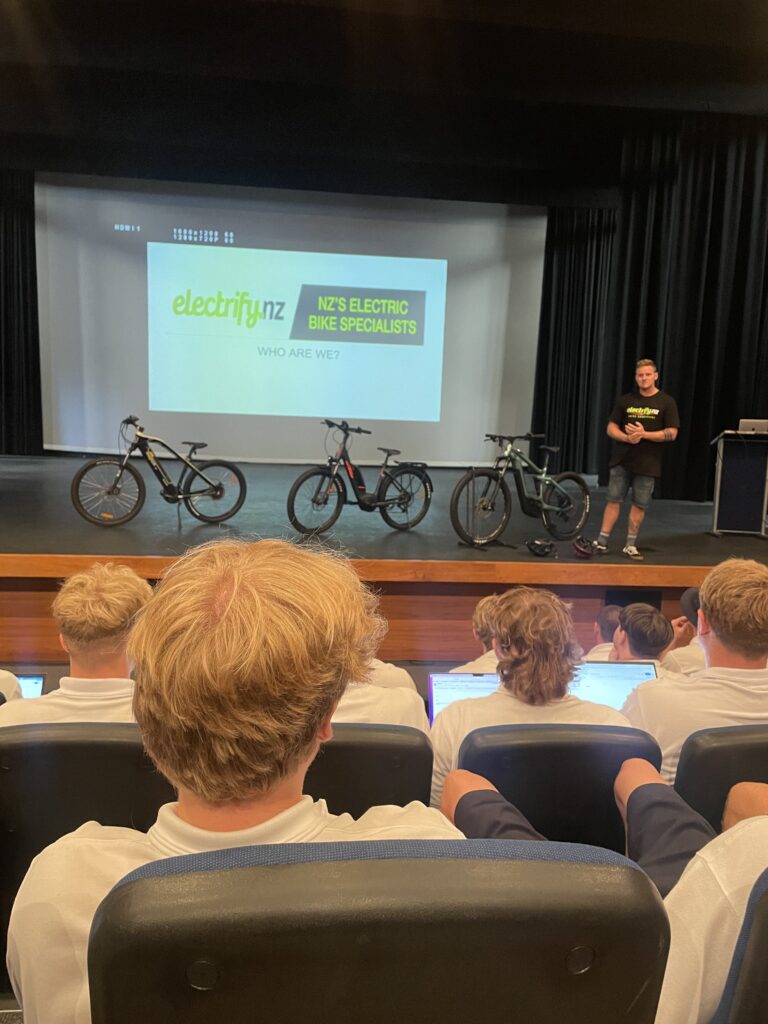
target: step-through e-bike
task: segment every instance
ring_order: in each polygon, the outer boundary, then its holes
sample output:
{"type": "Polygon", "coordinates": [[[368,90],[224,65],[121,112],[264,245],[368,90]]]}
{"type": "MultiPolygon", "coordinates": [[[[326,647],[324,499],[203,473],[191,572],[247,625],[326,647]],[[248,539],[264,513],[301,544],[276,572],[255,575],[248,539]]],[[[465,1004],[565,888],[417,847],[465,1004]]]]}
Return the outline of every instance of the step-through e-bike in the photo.
{"type": "Polygon", "coordinates": [[[339,423],[327,419],[322,422],[333,435],[336,447],[325,466],[316,466],[300,475],[291,488],[287,502],[288,517],[296,530],[307,535],[315,535],[330,529],[339,517],[344,504],[357,504],[360,509],[367,512],[378,511],[385,522],[396,530],[409,530],[421,522],[429,509],[433,488],[425,462],[401,462],[391,466],[390,459],[400,454],[397,449],[379,448],[386,456],[379,470],[375,490],[368,492],[361,469],[352,463],[349,452],[351,434],[372,434],[368,429],[350,426],[345,420],[339,423]],[[352,495],[350,500],[341,471],[342,466],[346,472],[352,495]]]}
{"type": "Polygon", "coordinates": [[[234,516],[242,506],[246,497],[246,481],[240,469],[230,462],[220,460],[194,462],[195,452],[208,446],[203,442],[181,442],[190,447],[186,457],[160,438],[145,433],[136,416],[128,416],[120,424],[120,442],[127,447],[123,455],[116,457],[106,456],[89,461],[76,473],[71,486],[71,499],[77,512],[90,522],[102,526],[115,526],[125,524],[136,516],[144,505],[146,488],[143,478],[129,460],[135,451],[140,453],[161,485],[161,495],[165,501],[175,504],[183,503],[191,515],[206,523],[220,523],[234,516]],[[174,483],[155,454],[151,443],[160,445],[182,463],[178,481],[174,483]],[[134,427],[134,437],[130,438],[127,432],[129,427],[134,427]]]}
{"type": "Polygon", "coordinates": [[[578,474],[570,472],[550,475],[548,469],[550,456],[559,452],[559,447],[540,445],[545,455],[543,466],[539,466],[513,443],[518,440],[533,441],[545,440],[544,435],[530,434],[522,435],[504,435],[486,434],[485,438],[498,444],[502,449],[491,468],[470,468],[456,484],[450,502],[450,518],[454,530],[465,543],[479,546],[490,543],[500,537],[508,525],[512,510],[512,496],[505,477],[508,470],[512,474],[521,510],[527,517],[540,518],[551,536],[559,540],[574,538],[586,523],[590,508],[590,493],[587,484],[578,474]]]}

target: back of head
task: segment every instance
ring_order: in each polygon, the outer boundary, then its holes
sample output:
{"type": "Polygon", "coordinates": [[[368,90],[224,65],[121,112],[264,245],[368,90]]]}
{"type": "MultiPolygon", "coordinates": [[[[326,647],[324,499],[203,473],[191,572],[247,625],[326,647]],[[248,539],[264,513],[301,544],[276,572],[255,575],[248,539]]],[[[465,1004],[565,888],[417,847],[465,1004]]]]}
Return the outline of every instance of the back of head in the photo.
{"type": "Polygon", "coordinates": [[[733,558],[720,563],[707,574],[700,588],[699,593],[701,611],[723,647],[743,657],[756,660],[768,657],[768,567],[753,560],[733,558]]]}
{"type": "Polygon", "coordinates": [[[135,618],[151,596],[152,590],[148,583],[127,566],[111,563],[102,564],[98,563],[66,580],[53,601],[52,614],[70,654],[82,662],[95,662],[118,654],[125,646],[130,628],[135,618]]]}
{"type": "Polygon", "coordinates": [[[481,599],[476,605],[473,613],[472,622],[473,629],[477,637],[483,644],[486,651],[491,648],[495,632],[495,613],[499,598],[498,594],[491,594],[481,599]]]}
{"type": "Polygon", "coordinates": [[[626,633],[632,655],[637,658],[656,659],[672,642],[675,633],[670,622],[659,610],[648,604],[642,603],[634,603],[621,608],[619,614],[619,626],[626,633]]]}
{"type": "Polygon", "coordinates": [[[499,596],[496,612],[496,640],[500,649],[499,674],[504,687],[520,700],[531,705],[542,705],[565,696],[574,672],[574,667],[581,655],[581,650],[574,636],[572,619],[567,605],[551,592],[519,586],[499,596]]]}
{"type": "Polygon", "coordinates": [[[272,539],[252,543],[229,540],[194,549],[170,567],[133,630],[129,646],[135,677],[134,712],[148,752],[166,778],[211,803],[243,801],[262,793],[312,755],[318,734],[350,680],[363,678],[386,627],[376,613],[376,600],[345,559],[272,539]]]}
{"type": "Polygon", "coordinates": [[[619,622],[620,605],[608,604],[601,609],[596,618],[596,622],[603,642],[607,643],[611,643],[617,626],[619,622]]]}

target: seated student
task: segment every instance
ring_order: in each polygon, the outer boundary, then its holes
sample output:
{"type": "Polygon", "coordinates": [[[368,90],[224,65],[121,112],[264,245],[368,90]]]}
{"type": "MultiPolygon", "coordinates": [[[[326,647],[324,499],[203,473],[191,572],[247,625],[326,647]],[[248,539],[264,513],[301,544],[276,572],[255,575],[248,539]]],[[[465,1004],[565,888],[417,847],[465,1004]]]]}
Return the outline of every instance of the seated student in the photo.
{"type": "Polygon", "coordinates": [[[458,666],[450,670],[451,673],[463,673],[478,674],[495,673],[497,669],[498,657],[493,646],[494,624],[494,616],[498,601],[500,595],[492,594],[481,599],[475,607],[472,618],[472,632],[474,639],[483,645],[483,654],[477,658],[463,665],[458,666]]]}
{"type": "Polygon", "coordinates": [[[0,670],[0,692],[4,695],[6,702],[19,699],[22,695],[20,686],[17,677],[12,673],[5,670],[0,670]]]}
{"type": "Polygon", "coordinates": [[[688,675],[706,668],[704,651],[697,635],[698,613],[700,605],[698,588],[690,587],[681,595],[680,604],[684,614],[672,621],[676,639],[663,655],[661,660],[663,669],[681,674],[688,675]]]}
{"type": "Polygon", "coordinates": [[[97,564],[67,579],[54,599],[52,613],[59,631],[60,644],[69,656],[70,674],[61,679],[60,688],[33,700],[19,700],[0,706],[0,726],[32,723],[105,721],[116,722],[133,722],[132,704],[133,684],[129,676],[126,648],[128,632],[134,619],[151,595],[151,587],[129,567],[111,563],[97,564]]]}
{"type": "MultiPolygon", "coordinates": [[[[755,881],[768,866],[768,788],[756,783],[740,784],[730,792],[724,822],[733,826],[717,837],[710,825],[685,803],[647,761],[632,759],[623,764],[615,783],[616,800],[626,824],[628,855],[644,869],[661,890],[671,929],[671,945],[655,1024],[708,1024],[720,1000],[750,893],[755,881]]],[[[447,777],[441,810],[470,838],[544,840],[517,808],[504,799],[487,780],[470,772],[456,771],[447,777]]]]}
{"type": "Polygon", "coordinates": [[[574,637],[572,620],[567,606],[549,591],[518,587],[500,595],[495,612],[495,631],[493,643],[498,659],[499,689],[485,697],[459,700],[447,706],[435,719],[432,730],[434,758],[431,804],[438,807],[445,775],[457,766],[459,749],[464,738],[473,730],[488,726],[508,724],[584,724],[629,726],[628,720],[620,713],[610,707],[581,700],[567,692],[582,651],[574,637]]]}
{"type": "Polygon", "coordinates": [[[460,833],[437,811],[415,802],[405,807],[375,807],[355,820],[348,814],[332,815],[324,802],[302,794],[304,777],[321,744],[332,736],[331,716],[349,680],[362,677],[383,632],[374,597],[344,559],[271,539],[253,543],[229,540],[194,549],[171,566],[133,628],[128,650],[134,665],[134,710],[149,757],[178,790],[178,802],[165,805],[147,834],[120,827],[104,827],[91,821],[46,849],[33,862],[19,892],[11,916],[8,944],[9,972],[27,1024],[88,1024],[89,1008],[86,956],[89,928],[98,904],[120,878],[140,865],[161,858],[253,844],[388,839],[461,839],[460,833]]]}
{"type": "Polygon", "coordinates": [[[688,736],[699,729],[760,723],[768,723],[768,567],[752,560],[730,559],[715,567],[707,574],[700,588],[700,608],[698,614],[698,636],[705,653],[707,668],[687,676],[669,676],[640,684],[629,696],[623,710],[633,725],[648,732],[656,738],[662,750],[662,776],[669,781],[674,780],[681,747],[688,736]]]}
{"type": "Polygon", "coordinates": [[[332,723],[355,723],[409,726],[420,730],[429,735],[429,722],[423,700],[417,691],[402,687],[394,688],[383,688],[371,682],[351,682],[342,695],[332,717],[332,723]]]}
{"type": "Polygon", "coordinates": [[[377,687],[392,689],[408,689],[416,691],[416,684],[407,670],[392,663],[386,662],[374,657],[368,667],[368,675],[366,682],[377,687]]]}
{"type": "Polygon", "coordinates": [[[613,637],[614,661],[655,661],[657,675],[661,669],[659,657],[669,646],[673,639],[674,633],[671,623],[661,612],[649,604],[641,603],[634,603],[619,609],[618,624],[613,637]]]}
{"type": "Polygon", "coordinates": [[[613,643],[613,637],[618,624],[619,613],[621,609],[619,605],[607,604],[600,610],[593,626],[593,632],[595,643],[591,649],[584,655],[583,660],[589,662],[615,660],[615,651],[613,643]]]}

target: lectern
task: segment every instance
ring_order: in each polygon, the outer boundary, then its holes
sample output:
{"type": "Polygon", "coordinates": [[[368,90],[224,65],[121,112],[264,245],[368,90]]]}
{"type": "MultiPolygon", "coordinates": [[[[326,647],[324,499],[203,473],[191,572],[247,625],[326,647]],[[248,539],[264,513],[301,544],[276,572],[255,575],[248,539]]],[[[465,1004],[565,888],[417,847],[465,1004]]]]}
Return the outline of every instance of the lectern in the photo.
{"type": "Polygon", "coordinates": [[[724,431],[710,442],[716,446],[716,469],[712,531],[716,536],[725,533],[741,533],[754,534],[767,537],[766,518],[768,511],[768,433],[724,431]]]}

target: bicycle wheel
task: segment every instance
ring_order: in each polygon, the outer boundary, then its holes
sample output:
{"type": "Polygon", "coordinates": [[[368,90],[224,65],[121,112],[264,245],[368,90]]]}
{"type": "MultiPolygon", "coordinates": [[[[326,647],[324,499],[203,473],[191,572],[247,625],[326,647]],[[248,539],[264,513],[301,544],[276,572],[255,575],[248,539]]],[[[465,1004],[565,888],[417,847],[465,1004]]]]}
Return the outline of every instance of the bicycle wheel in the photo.
{"type": "Polygon", "coordinates": [[[247,488],[244,476],[236,465],[223,461],[209,461],[195,464],[195,470],[189,469],[181,482],[181,492],[185,495],[182,500],[189,513],[199,520],[209,523],[220,523],[234,516],[242,506],[246,498],[247,488]]]}
{"type": "Polygon", "coordinates": [[[581,530],[588,518],[590,507],[590,494],[588,486],[580,476],[574,473],[567,472],[552,477],[551,482],[546,485],[542,493],[543,505],[541,514],[545,529],[556,539],[563,540],[575,537],[581,530]]]}
{"type": "Polygon", "coordinates": [[[506,482],[496,471],[487,469],[470,469],[457,483],[452,494],[450,504],[450,521],[457,535],[468,544],[479,545],[491,542],[503,533],[511,517],[512,499],[506,482]]]}
{"type": "Polygon", "coordinates": [[[432,494],[432,481],[426,472],[416,467],[404,465],[387,472],[386,481],[377,500],[394,502],[387,507],[380,507],[379,511],[385,523],[397,530],[407,530],[414,527],[423,520],[430,506],[432,494]]]}
{"type": "Polygon", "coordinates": [[[346,495],[343,481],[337,476],[332,476],[330,469],[317,467],[309,470],[300,475],[292,486],[287,499],[287,510],[290,521],[296,530],[307,535],[318,534],[327,530],[335,523],[341,512],[346,495]]]}
{"type": "Polygon", "coordinates": [[[71,485],[71,500],[77,512],[89,522],[102,526],[115,526],[123,524],[134,518],[142,508],[146,495],[145,483],[138,471],[129,463],[123,466],[121,460],[113,458],[100,458],[88,462],[76,473],[71,485]]]}

